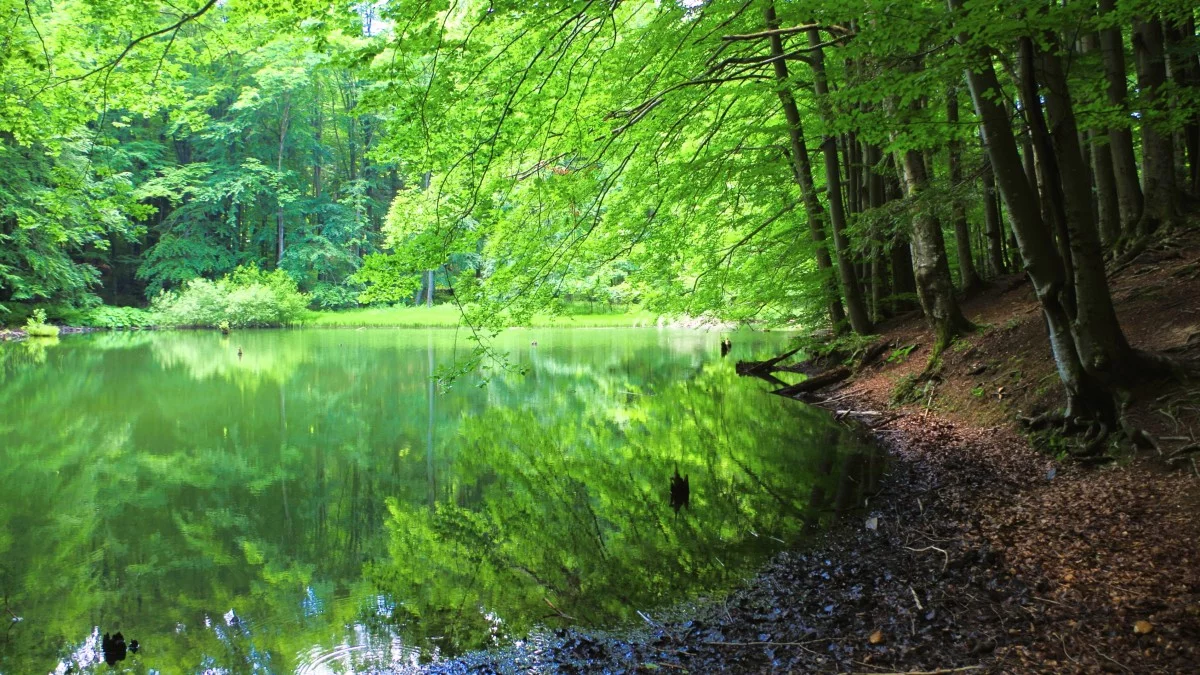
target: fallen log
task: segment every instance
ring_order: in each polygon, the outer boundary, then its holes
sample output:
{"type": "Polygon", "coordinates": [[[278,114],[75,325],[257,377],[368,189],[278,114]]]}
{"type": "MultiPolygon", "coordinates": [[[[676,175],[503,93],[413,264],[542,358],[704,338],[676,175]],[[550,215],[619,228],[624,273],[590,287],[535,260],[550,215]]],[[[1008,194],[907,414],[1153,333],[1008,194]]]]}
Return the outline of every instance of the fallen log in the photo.
{"type": "Polygon", "coordinates": [[[775,368],[776,364],[794,355],[802,349],[798,347],[772,359],[765,361],[739,361],[736,365],[736,372],[740,375],[758,375],[764,373],[769,373],[782,368],[775,368]]]}
{"type": "Polygon", "coordinates": [[[860,360],[856,363],[855,370],[857,371],[873,363],[892,346],[891,340],[882,340],[867,349],[860,360]]]}
{"type": "Polygon", "coordinates": [[[809,378],[802,382],[779,389],[772,392],[774,394],[791,398],[801,394],[814,391],[836,383],[848,378],[851,374],[851,370],[844,366],[829,370],[809,378]]]}

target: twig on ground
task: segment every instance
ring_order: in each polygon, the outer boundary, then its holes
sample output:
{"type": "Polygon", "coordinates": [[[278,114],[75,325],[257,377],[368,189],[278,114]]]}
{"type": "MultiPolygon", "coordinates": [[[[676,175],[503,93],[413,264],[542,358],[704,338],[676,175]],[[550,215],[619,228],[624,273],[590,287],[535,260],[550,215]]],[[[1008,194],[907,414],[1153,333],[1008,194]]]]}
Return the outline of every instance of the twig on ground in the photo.
{"type": "Polygon", "coordinates": [[[579,621],[576,618],[566,614],[558,608],[547,598],[543,598],[544,602],[553,610],[558,617],[572,621],[579,621]]]}
{"type": "Polygon", "coordinates": [[[983,670],[983,665],[963,665],[959,668],[939,668],[936,670],[901,670],[894,673],[870,673],[870,671],[863,671],[863,673],[852,673],[849,675],[941,675],[944,673],[965,673],[969,670],[983,670]]]}
{"type": "Polygon", "coordinates": [[[914,588],[910,584],[909,588],[912,595],[914,599],[918,611],[924,611],[924,608],[914,588]]]}
{"type": "Polygon", "coordinates": [[[949,556],[945,550],[935,546],[929,546],[917,549],[906,546],[904,548],[907,550],[915,552],[922,552],[930,550],[935,550],[943,554],[945,558],[942,570],[944,572],[948,566],[949,556]]]}

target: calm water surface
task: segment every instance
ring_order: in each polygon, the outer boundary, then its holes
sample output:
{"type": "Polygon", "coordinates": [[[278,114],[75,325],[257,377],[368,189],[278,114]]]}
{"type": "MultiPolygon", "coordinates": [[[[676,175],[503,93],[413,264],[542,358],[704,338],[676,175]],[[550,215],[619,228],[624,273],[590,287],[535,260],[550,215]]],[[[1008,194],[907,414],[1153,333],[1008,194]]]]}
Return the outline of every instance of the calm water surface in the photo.
{"type": "Polygon", "coordinates": [[[612,330],[511,330],[499,340],[525,374],[476,369],[442,392],[431,377],[470,353],[463,334],[444,330],[322,330],[108,334],[0,345],[0,594],[3,598],[0,675],[79,672],[190,673],[344,673],[398,670],[567,625],[615,626],[733,585],[783,546],[852,508],[880,471],[881,459],[818,411],[764,394],[765,383],[735,377],[734,360],[776,354],[784,339],[776,334],[735,335],[732,356],[720,359],[717,333],[646,329],[612,330]],[[100,634],[119,630],[143,649],[111,670],[100,655],[100,634]],[[676,514],[667,497],[675,468],[690,479],[690,503],[676,514]]]}

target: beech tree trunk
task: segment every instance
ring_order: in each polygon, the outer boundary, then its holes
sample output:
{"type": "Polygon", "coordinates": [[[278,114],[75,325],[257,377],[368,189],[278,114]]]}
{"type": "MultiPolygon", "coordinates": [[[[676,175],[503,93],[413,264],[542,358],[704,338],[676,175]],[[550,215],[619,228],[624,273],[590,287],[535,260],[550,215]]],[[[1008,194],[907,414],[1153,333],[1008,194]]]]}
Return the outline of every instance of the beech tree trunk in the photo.
{"type": "MultiPolygon", "coordinates": [[[[1021,90],[1021,98],[1032,141],[1042,206],[1043,221],[1052,225],[1065,275],[1069,279],[1074,278],[1073,261],[1069,253],[1070,235],[1067,223],[1066,202],[1060,180],[1061,172],[1048,127],[1042,112],[1041,97],[1038,90],[1035,69],[1036,56],[1032,39],[1027,36],[1019,39],[1020,60],[1019,79],[1021,90]]],[[[1064,288],[1063,302],[1069,314],[1074,311],[1074,286],[1068,283],[1064,288]]]]}
{"type": "Polygon", "coordinates": [[[1094,199],[1097,222],[1101,236],[1101,240],[1105,247],[1111,247],[1120,239],[1121,220],[1117,190],[1110,149],[1106,139],[1100,131],[1092,130],[1087,133],[1090,157],[1095,183],[1094,199]]]}
{"type": "MultiPolygon", "coordinates": [[[[872,225],[871,234],[871,298],[870,307],[873,321],[879,321],[883,313],[882,300],[886,294],[885,283],[886,262],[883,253],[883,242],[876,226],[872,225]]],[[[882,152],[878,146],[864,143],[862,155],[864,159],[867,208],[872,209],[881,207],[885,202],[885,191],[884,178],[878,171],[878,165],[882,158],[882,152]]]]}
{"type": "Polygon", "coordinates": [[[1004,274],[1006,269],[1003,246],[1003,227],[997,201],[998,197],[996,193],[995,179],[990,160],[985,156],[982,176],[984,199],[984,210],[986,245],[989,274],[994,277],[1004,274]]]}
{"type": "Polygon", "coordinates": [[[1174,143],[1170,132],[1163,129],[1166,99],[1161,90],[1166,84],[1167,79],[1163,30],[1160,20],[1154,19],[1135,21],[1133,39],[1136,57],[1138,86],[1146,104],[1141,110],[1143,158],[1143,190],[1145,201],[1142,214],[1133,233],[1134,241],[1142,241],[1159,227],[1175,220],[1178,214],[1177,193],[1174,164],[1174,143]]]}
{"type": "MultiPolygon", "coordinates": [[[[1164,25],[1166,41],[1170,47],[1168,51],[1169,67],[1173,81],[1180,91],[1200,88],[1200,56],[1196,52],[1196,28],[1194,19],[1190,18],[1186,20],[1164,25]]],[[[1184,123],[1183,136],[1189,171],[1188,178],[1191,191],[1196,195],[1200,195],[1200,111],[1193,109],[1192,116],[1184,123]]]]}
{"type": "MultiPolygon", "coordinates": [[[[1109,126],[1108,133],[1108,142],[1117,194],[1121,228],[1123,232],[1133,232],[1141,216],[1143,196],[1138,176],[1137,162],[1134,151],[1132,132],[1128,124],[1109,126]]],[[[1107,84],[1106,91],[1109,104],[1118,111],[1125,112],[1128,120],[1127,107],[1128,87],[1126,77],[1125,50],[1120,29],[1114,26],[1100,30],[1099,40],[1107,84]]],[[[1113,11],[1115,0],[1098,0],[1101,14],[1113,11]]]]}
{"type": "MultiPolygon", "coordinates": [[[[954,338],[971,330],[973,326],[963,315],[955,297],[940,223],[927,207],[919,206],[912,218],[912,255],[917,294],[924,313],[935,332],[935,355],[947,347],[954,338]]],[[[928,187],[929,181],[923,156],[919,151],[909,150],[901,153],[900,160],[903,170],[906,197],[916,202],[921,193],[928,187]]]]}
{"type": "MultiPolygon", "coordinates": [[[[791,84],[781,37],[773,33],[769,39],[771,53],[774,58],[773,66],[777,87],[777,93],[787,121],[791,159],[794,177],[799,187],[810,227],[810,233],[815,245],[818,270],[826,277],[823,281],[827,299],[831,323],[835,332],[842,330],[846,317],[831,271],[832,263],[825,241],[824,225],[825,213],[816,191],[812,176],[811,162],[804,139],[800,114],[790,88],[791,84]]],[[[763,10],[768,29],[775,29],[779,27],[773,4],[768,4],[763,10]]]]}
{"type": "MultiPolygon", "coordinates": [[[[1099,228],[1102,244],[1106,247],[1113,247],[1120,238],[1121,220],[1115,175],[1113,169],[1112,155],[1106,130],[1092,128],[1086,131],[1086,144],[1094,190],[1093,202],[1097,224],[1099,228]]],[[[1100,43],[1098,35],[1090,32],[1081,39],[1081,53],[1096,53],[1100,51],[1100,43]]]]}
{"type": "MultiPolygon", "coordinates": [[[[1069,277],[1065,272],[1065,264],[1037,208],[1032,188],[1025,177],[1007,114],[991,95],[1000,88],[989,54],[977,54],[965,73],[986,140],[987,151],[1019,245],[1023,259],[1045,317],[1056,364],[1067,395],[1067,419],[1096,419],[1112,426],[1116,420],[1115,388],[1137,376],[1131,371],[1137,359],[1121,334],[1108,292],[1096,229],[1090,222],[1090,207],[1078,205],[1085,200],[1082,171],[1071,177],[1069,167],[1083,163],[1071,103],[1060,66],[1053,58],[1043,59],[1043,73],[1048,85],[1045,96],[1054,126],[1054,148],[1066,163],[1060,175],[1065,187],[1064,195],[1071,200],[1069,213],[1072,230],[1067,255],[1076,258],[1075,272],[1069,277]],[[1076,288],[1078,313],[1074,313],[1064,300],[1071,288],[1076,288]]],[[[963,0],[946,0],[951,10],[961,10],[963,0]]],[[[959,42],[968,43],[966,35],[960,35],[959,42]]]]}
{"type": "Polygon", "coordinates": [[[1087,182],[1082,153],[1078,139],[1077,125],[1064,69],[1057,51],[1053,45],[1040,56],[1044,96],[1052,130],[1051,135],[1059,162],[1069,234],[1069,254],[1072,260],[1076,307],[1073,317],[1073,331],[1080,358],[1094,374],[1110,384],[1132,381],[1135,374],[1120,371],[1133,366],[1132,351],[1118,323],[1107,280],[1099,234],[1092,216],[1090,188],[1087,182]]]}
{"type": "MultiPolygon", "coordinates": [[[[836,137],[826,134],[822,142],[829,213],[835,247],[835,253],[845,306],[852,330],[859,335],[869,334],[872,327],[852,261],[846,229],[847,221],[842,191],[836,137]]],[[[814,75],[814,91],[817,97],[819,111],[827,126],[833,125],[828,103],[828,86],[823,59],[823,51],[816,47],[811,54],[809,63],[814,75]]],[[[821,43],[819,32],[815,29],[808,32],[809,47],[815,47],[821,43]]],[[[785,67],[781,58],[776,64],[785,67]]]]}
{"type": "MultiPolygon", "coordinates": [[[[951,205],[953,226],[955,235],[961,287],[964,293],[970,293],[983,285],[973,263],[969,227],[964,204],[960,198],[955,197],[951,205]]],[[[962,170],[961,165],[962,143],[954,137],[949,143],[948,154],[948,164],[949,182],[952,189],[957,190],[962,182],[962,170]]],[[[947,121],[953,128],[958,124],[959,118],[958,90],[954,87],[950,87],[947,97],[947,121]]]]}

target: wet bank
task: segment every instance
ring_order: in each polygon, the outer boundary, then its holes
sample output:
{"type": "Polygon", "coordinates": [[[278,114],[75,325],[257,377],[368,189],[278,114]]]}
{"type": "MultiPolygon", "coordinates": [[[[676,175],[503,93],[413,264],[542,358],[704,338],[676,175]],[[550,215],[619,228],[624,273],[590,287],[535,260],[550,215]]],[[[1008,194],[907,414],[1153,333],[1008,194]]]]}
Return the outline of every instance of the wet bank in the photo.
{"type": "Polygon", "coordinates": [[[427,666],[428,673],[827,672],[831,673],[958,672],[1188,672],[1198,661],[1200,589],[1191,550],[1195,526],[1158,496],[1192,487],[1171,480],[1148,482],[1134,470],[1101,474],[1057,465],[1031,450],[1023,439],[1007,429],[959,427],[927,412],[902,411],[873,417],[875,438],[894,456],[888,475],[861,518],[847,521],[805,550],[780,554],[751,581],[724,599],[690,608],[688,615],[669,620],[647,615],[641,628],[624,634],[571,630],[540,634],[510,649],[427,666]],[[1136,487],[1146,504],[1133,518],[1126,514],[1136,487]],[[1100,501],[1083,510],[1079,507],[1088,495],[1100,501]]]}

